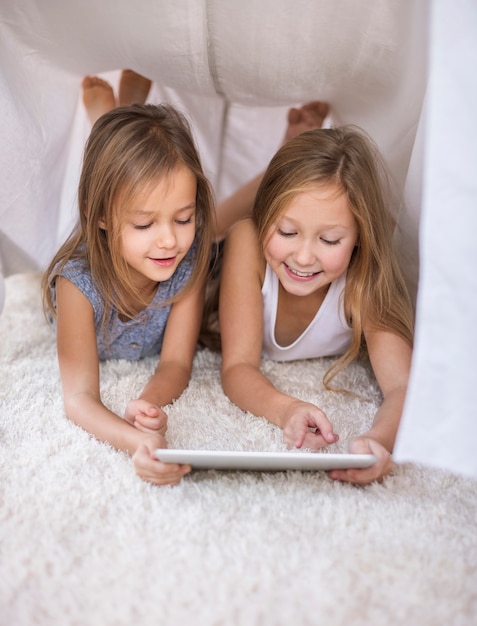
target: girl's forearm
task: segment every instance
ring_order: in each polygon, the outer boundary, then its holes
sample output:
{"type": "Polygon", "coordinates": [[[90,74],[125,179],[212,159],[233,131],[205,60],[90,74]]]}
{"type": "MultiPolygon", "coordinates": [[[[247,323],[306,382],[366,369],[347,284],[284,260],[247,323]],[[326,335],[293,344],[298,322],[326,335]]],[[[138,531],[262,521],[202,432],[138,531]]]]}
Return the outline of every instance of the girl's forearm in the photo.
{"type": "Polygon", "coordinates": [[[64,402],[66,414],[69,419],[100,440],[111,445],[117,449],[132,455],[144,438],[144,434],[104,406],[101,401],[86,394],[78,394],[71,397],[66,397],[64,402]]]}
{"type": "Polygon", "coordinates": [[[391,453],[393,449],[399,426],[406,394],[406,387],[400,387],[394,389],[387,394],[376,414],[373,424],[365,436],[368,436],[377,441],[387,449],[391,453]]]}
{"type": "Polygon", "coordinates": [[[222,386],[229,399],[243,410],[248,411],[259,417],[264,417],[272,423],[282,428],[284,427],[284,416],[288,413],[287,408],[297,400],[277,390],[268,378],[263,375],[257,368],[243,364],[239,364],[228,368],[222,372],[222,386]]]}
{"type": "Polygon", "coordinates": [[[191,374],[191,368],[180,363],[170,362],[160,362],[154,374],[147,383],[140,395],[140,398],[162,407],[166,406],[179,397],[187,386],[189,382],[191,374]]]}

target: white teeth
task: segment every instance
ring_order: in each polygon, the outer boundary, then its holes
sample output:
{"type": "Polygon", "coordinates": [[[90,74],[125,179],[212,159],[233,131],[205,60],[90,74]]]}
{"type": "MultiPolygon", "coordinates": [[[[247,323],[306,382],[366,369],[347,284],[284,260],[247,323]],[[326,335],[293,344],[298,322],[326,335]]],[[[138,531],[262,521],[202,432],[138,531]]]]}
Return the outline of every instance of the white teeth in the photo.
{"type": "Polygon", "coordinates": [[[314,272],[301,272],[292,268],[288,266],[291,272],[299,277],[309,277],[314,275],[316,273],[314,272]]]}

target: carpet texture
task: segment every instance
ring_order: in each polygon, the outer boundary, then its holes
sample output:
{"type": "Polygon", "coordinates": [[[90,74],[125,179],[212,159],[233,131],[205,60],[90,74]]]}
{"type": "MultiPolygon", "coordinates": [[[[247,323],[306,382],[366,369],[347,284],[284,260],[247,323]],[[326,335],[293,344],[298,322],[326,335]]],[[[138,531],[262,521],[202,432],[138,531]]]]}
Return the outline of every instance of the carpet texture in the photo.
{"type": "MultiPolygon", "coordinates": [[[[0,321],[0,624],[17,626],[48,625],[148,626],[361,625],[471,626],[477,623],[477,483],[454,474],[412,465],[401,465],[382,483],[361,488],[333,482],[324,473],[288,472],[271,473],[199,471],[188,475],[178,487],[157,488],[138,479],[130,458],[95,440],[65,418],[53,334],[41,315],[38,275],[13,275],[6,280],[6,302],[0,321]]],[[[222,392],[219,379],[220,357],[206,350],[197,353],[191,384],[169,409],[168,445],[183,448],[285,451],[280,429],[233,406],[222,392]]],[[[357,363],[346,370],[339,381],[356,392],[360,397],[325,392],[320,379],[331,361],[319,359],[285,364],[263,362],[263,369],[281,389],[319,404],[332,420],[342,440],[328,450],[344,451],[347,439],[362,431],[371,421],[381,396],[367,367],[357,363]]],[[[154,369],[154,358],[135,363],[114,360],[101,365],[103,402],[119,413],[129,399],[137,394],[154,369]]]]}

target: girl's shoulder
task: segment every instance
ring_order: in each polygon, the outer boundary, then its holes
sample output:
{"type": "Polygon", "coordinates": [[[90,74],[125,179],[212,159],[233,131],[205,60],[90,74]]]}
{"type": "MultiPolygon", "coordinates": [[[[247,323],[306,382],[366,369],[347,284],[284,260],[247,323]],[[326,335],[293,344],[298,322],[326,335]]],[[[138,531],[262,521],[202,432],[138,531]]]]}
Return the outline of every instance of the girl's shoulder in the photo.
{"type": "Polygon", "coordinates": [[[81,274],[91,274],[86,258],[80,256],[75,257],[71,257],[65,262],[60,265],[59,274],[64,275],[70,274],[74,275],[81,274]]]}
{"type": "Polygon", "coordinates": [[[229,232],[227,236],[227,246],[235,249],[239,252],[241,251],[253,256],[262,257],[263,255],[259,240],[256,226],[254,222],[251,218],[245,218],[236,223],[229,232]]]}
{"type": "Polygon", "coordinates": [[[260,244],[257,231],[255,224],[251,218],[246,218],[236,223],[228,233],[226,243],[226,252],[231,262],[239,264],[243,267],[247,266],[253,270],[255,269],[259,272],[262,283],[264,278],[266,264],[260,244]]]}
{"type": "Polygon", "coordinates": [[[99,290],[96,286],[93,279],[92,274],[86,259],[82,257],[68,259],[65,264],[58,268],[57,275],[66,278],[72,283],[85,295],[92,305],[95,312],[95,318],[99,318],[101,314],[104,304],[103,299],[99,290]]]}
{"type": "Polygon", "coordinates": [[[58,268],[57,274],[68,279],[77,286],[81,286],[89,290],[94,289],[94,286],[91,272],[89,266],[84,258],[69,258],[62,266],[58,268]]]}
{"type": "Polygon", "coordinates": [[[252,242],[256,240],[258,244],[257,230],[253,219],[249,217],[240,220],[233,225],[230,230],[227,236],[227,240],[239,239],[244,242],[244,241],[249,240],[252,242]]]}

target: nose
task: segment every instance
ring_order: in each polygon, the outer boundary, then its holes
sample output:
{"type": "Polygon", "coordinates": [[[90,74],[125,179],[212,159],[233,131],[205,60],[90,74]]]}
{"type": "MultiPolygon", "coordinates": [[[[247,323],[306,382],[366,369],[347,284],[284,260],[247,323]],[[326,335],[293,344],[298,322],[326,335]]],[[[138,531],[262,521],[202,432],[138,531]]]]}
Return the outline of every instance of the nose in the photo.
{"type": "Polygon", "coordinates": [[[157,247],[160,248],[170,249],[176,246],[176,239],[174,231],[172,227],[168,224],[162,224],[157,227],[157,230],[155,240],[157,247]]]}
{"type": "Polygon", "coordinates": [[[312,241],[306,240],[301,240],[298,244],[293,256],[296,263],[302,267],[311,266],[316,260],[315,246],[312,241]]]}

